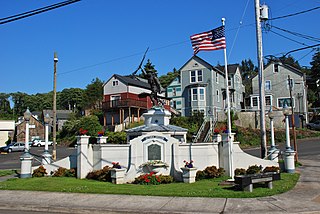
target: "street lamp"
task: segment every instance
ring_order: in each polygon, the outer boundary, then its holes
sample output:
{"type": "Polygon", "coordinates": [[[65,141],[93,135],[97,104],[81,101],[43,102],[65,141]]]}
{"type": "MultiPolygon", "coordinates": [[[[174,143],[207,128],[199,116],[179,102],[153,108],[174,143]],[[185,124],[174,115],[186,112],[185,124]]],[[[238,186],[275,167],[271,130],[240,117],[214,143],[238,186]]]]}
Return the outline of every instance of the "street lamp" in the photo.
{"type": "Polygon", "coordinates": [[[270,120],[270,124],[271,140],[271,147],[269,151],[268,150],[268,155],[271,161],[272,160],[279,162],[278,161],[278,157],[279,151],[276,147],[275,145],[274,130],[274,122],[273,120],[275,116],[275,114],[272,109],[272,105],[268,114],[268,116],[270,120]]]}
{"type": "Polygon", "coordinates": [[[295,151],[291,149],[290,142],[289,123],[289,119],[290,111],[286,104],[283,109],[283,113],[285,116],[285,121],[286,139],[286,149],[284,153],[285,157],[284,159],[285,167],[286,171],[289,173],[294,173],[295,171],[295,160],[294,162],[295,151]]]}
{"type": "Polygon", "coordinates": [[[31,113],[28,108],[24,114],[24,118],[26,123],[25,138],[25,148],[24,153],[21,157],[20,155],[21,165],[21,171],[20,178],[26,178],[31,177],[32,167],[32,163],[33,157],[29,152],[29,122],[31,117],[31,113]]]}
{"type": "Polygon", "coordinates": [[[26,123],[25,138],[25,152],[29,152],[29,123],[31,116],[31,111],[30,113],[29,109],[28,107],[24,114],[24,118],[26,123]]]}
{"type": "Polygon", "coordinates": [[[49,126],[50,118],[49,114],[46,114],[44,118],[45,126],[45,147],[44,152],[42,156],[42,164],[49,164],[51,163],[51,159],[52,155],[50,155],[48,146],[48,135],[49,131],[48,126],[49,126]]]}

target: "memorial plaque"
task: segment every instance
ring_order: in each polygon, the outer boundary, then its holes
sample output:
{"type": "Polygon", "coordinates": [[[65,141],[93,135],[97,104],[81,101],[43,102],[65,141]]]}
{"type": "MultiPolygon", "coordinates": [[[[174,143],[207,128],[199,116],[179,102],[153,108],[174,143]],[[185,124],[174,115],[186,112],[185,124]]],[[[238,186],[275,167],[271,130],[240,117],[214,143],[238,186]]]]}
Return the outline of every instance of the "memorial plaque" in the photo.
{"type": "Polygon", "coordinates": [[[161,146],[160,146],[156,144],[151,144],[153,145],[148,146],[148,160],[161,160],[161,146]]]}

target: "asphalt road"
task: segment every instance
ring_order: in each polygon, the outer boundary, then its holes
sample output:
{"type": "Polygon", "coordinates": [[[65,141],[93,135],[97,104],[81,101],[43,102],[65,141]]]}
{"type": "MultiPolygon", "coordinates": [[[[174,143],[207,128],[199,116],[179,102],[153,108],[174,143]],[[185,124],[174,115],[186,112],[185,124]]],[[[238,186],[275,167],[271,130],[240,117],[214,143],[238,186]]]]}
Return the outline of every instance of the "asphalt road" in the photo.
{"type": "MultiPolygon", "coordinates": [[[[1,153],[0,156],[0,169],[20,169],[21,166],[20,157],[23,153],[24,152],[13,152],[11,153],[1,153]]],[[[34,157],[34,159],[32,165],[35,166],[40,165],[41,157],[41,156],[44,151],[44,147],[30,147],[30,152],[34,157]]],[[[72,147],[65,147],[57,145],[57,160],[67,157],[73,153],[76,149],[72,147]]],[[[49,147],[49,151],[52,155],[52,146],[49,147]]]]}
{"type": "MultiPolygon", "coordinates": [[[[320,138],[314,138],[310,139],[301,139],[297,140],[297,146],[298,154],[298,158],[302,158],[307,159],[311,156],[318,155],[320,154],[320,138]]],[[[260,148],[254,148],[252,149],[245,149],[244,151],[250,154],[255,156],[260,157],[260,148]]],[[[276,145],[278,149],[282,150],[280,151],[285,151],[285,144],[280,144],[282,145],[276,145]]],[[[291,146],[293,149],[293,142],[291,142],[291,146]]]]}

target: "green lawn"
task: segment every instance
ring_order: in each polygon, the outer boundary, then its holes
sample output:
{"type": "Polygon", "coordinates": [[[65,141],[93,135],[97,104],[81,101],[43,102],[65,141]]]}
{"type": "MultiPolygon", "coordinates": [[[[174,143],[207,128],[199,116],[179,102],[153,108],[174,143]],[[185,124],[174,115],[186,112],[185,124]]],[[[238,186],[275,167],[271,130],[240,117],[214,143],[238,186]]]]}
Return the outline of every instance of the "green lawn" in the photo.
{"type": "Polygon", "coordinates": [[[9,175],[15,174],[15,171],[13,170],[0,170],[0,177],[4,176],[9,175]]]}
{"type": "Polygon", "coordinates": [[[275,181],[272,190],[267,188],[260,187],[254,188],[253,193],[239,191],[235,191],[233,188],[219,185],[220,182],[226,179],[226,177],[217,179],[209,179],[198,181],[192,184],[178,183],[155,185],[147,185],[125,184],[117,185],[107,182],[102,182],[84,179],[81,179],[58,177],[26,178],[27,179],[10,179],[7,181],[0,183],[0,190],[20,190],[43,191],[61,192],[82,193],[113,194],[140,195],[159,196],[170,196],[193,197],[210,197],[233,198],[243,198],[268,196],[283,193],[293,188],[298,180],[299,174],[293,174],[281,173],[281,181],[275,181]]]}

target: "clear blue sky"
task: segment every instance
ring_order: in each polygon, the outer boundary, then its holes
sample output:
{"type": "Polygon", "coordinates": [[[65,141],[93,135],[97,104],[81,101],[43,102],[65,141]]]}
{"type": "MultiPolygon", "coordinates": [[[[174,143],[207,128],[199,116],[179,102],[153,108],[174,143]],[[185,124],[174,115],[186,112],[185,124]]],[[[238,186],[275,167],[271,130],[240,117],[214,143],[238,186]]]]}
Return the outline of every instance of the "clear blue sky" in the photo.
{"type": "MultiPolygon", "coordinates": [[[[6,24],[0,25],[0,67],[1,77],[0,92],[8,93],[20,91],[30,94],[50,92],[53,88],[53,52],[57,51],[59,60],[58,65],[57,90],[61,92],[65,88],[83,88],[97,77],[104,81],[108,80],[112,74],[128,75],[132,73],[138,65],[146,48],[151,47],[147,57],[152,61],[161,76],[174,68],[179,69],[193,54],[189,38],[193,34],[209,30],[221,25],[221,18],[226,17],[226,32],[228,63],[239,63],[244,59],[251,58],[256,64],[256,44],[254,0],[233,1],[229,0],[222,1],[202,0],[161,0],[156,1],[144,0],[129,1],[83,0],[76,3],[31,17],[6,24]]],[[[283,19],[275,20],[269,23],[278,27],[315,37],[320,37],[320,10],[316,10],[303,14],[283,19]]],[[[320,0],[272,0],[267,0],[260,3],[265,3],[270,7],[271,17],[277,17],[301,11],[320,6],[320,0]]],[[[18,0],[0,0],[0,19],[9,16],[57,3],[63,0],[49,0],[45,1],[33,0],[24,1],[18,0]]],[[[271,32],[263,33],[263,55],[282,53],[305,46],[279,36],[271,32]]],[[[224,65],[223,50],[209,52],[201,52],[197,55],[215,66],[218,62],[224,65]]],[[[303,65],[308,66],[314,52],[309,54],[310,49],[292,54],[303,65]]],[[[286,34],[273,28],[274,31],[308,45],[319,43],[286,34]]]]}

